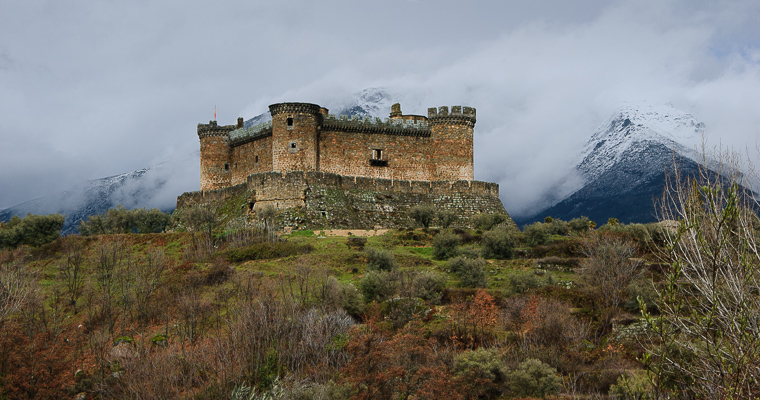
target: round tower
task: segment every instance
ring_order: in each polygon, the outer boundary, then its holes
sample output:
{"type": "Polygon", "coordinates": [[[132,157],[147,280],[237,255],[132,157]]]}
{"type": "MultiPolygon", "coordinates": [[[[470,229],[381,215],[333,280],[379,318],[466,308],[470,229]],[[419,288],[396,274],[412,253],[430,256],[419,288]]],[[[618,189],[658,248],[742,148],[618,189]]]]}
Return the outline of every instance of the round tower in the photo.
{"type": "Polygon", "coordinates": [[[308,103],[279,103],[268,106],[272,117],[272,170],[285,172],[294,171],[319,171],[319,153],[318,133],[321,126],[321,107],[317,105],[308,103]]]}
{"type": "Polygon", "coordinates": [[[447,105],[442,107],[428,109],[428,121],[431,128],[432,152],[431,159],[431,180],[446,180],[450,181],[474,179],[473,156],[473,135],[476,118],[476,109],[471,107],[453,106],[450,113],[447,105]]]}
{"type": "Polygon", "coordinates": [[[200,142],[201,164],[201,191],[220,189],[230,186],[231,180],[230,159],[229,133],[235,126],[218,126],[216,121],[210,121],[209,124],[198,124],[197,131],[200,142]]]}

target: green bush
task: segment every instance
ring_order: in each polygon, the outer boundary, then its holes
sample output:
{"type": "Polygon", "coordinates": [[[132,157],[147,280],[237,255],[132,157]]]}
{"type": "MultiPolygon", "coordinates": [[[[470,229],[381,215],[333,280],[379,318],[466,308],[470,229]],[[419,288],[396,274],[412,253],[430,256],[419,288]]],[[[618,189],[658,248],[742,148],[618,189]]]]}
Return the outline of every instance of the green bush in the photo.
{"type": "Polygon", "coordinates": [[[399,273],[395,271],[368,271],[364,276],[359,283],[359,289],[364,297],[365,302],[369,302],[376,301],[381,302],[396,295],[398,291],[398,287],[399,273]]]}
{"type": "Polygon", "coordinates": [[[0,248],[14,248],[20,245],[40,246],[51,242],[60,237],[61,230],[64,223],[64,216],[60,214],[38,215],[28,214],[23,219],[16,216],[12,217],[9,221],[0,226],[0,248]]]}
{"type": "Polygon", "coordinates": [[[447,277],[441,274],[430,271],[422,271],[412,276],[411,296],[414,297],[420,298],[433,304],[439,304],[447,282],[447,277]]]}
{"type": "Polygon", "coordinates": [[[569,225],[572,231],[578,234],[584,234],[596,226],[595,222],[590,220],[588,217],[582,216],[581,217],[573,219],[569,221],[569,225]]]}
{"type": "Polygon", "coordinates": [[[523,233],[525,237],[526,243],[529,247],[531,247],[548,244],[550,240],[550,224],[537,222],[529,225],[526,225],[523,229],[523,233]]]}
{"type": "Polygon", "coordinates": [[[536,359],[529,359],[519,364],[517,368],[509,373],[507,378],[509,383],[509,386],[514,395],[521,397],[543,397],[547,395],[560,393],[561,385],[561,379],[557,373],[556,369],[536,359]]]}
{"type": "Polygon", "coordinates": [[[654,389],[651,383],[647,377],[645,371],[637,371],[629,375],[625,373],[618,377],[617,383],[610,386],[609,390],[609,394],[613,396],[615,400],[643,400],[656,399],[654,389]]]}
{"type": "Polygon", "coordinates": [[[409,212],[409,216],[415,221],[421,225],[425,228],[429,227],[435,217],[435,211],[432,207],[428,206],[424,206],[420,205],[411,208],[409,212]]]}
{"type": "Polygon", "coordinates": [[[386,250],[381,250],[374,248],[368,248],[364,251],[367,258],[367,265],[370,270],[383,270],[388,271],[396,269],[397,265],[394,254],[390,251],[386,250]]]}
{"type": "Polygon", "coordinates": [[[452,368],[452,373],[468,386],[468,390],[475,398],[488,399],[495,399],[500,395],[505,384],[508,372],[503,363],[503,359],[498,353],[496,348],[487,349],[482,347],[476,350],[465,351],[457,355],[454,360],[452,368]]]}
{"type": "Polygon", "coordinates": [[[562,220],[556,219],[557,220],[548,221],[547,223],[549,227],[549,233],[552,235],[566,235],[570,233],[571,228],[568,222],[562,220]]]}
{"type": "Polygon", "coordinates": [[[448,231],[442,231],[433,238],[433,257],[440,260],[445,260],[457,255],[457,248],[461,242],[460,236],[448,231]]]}
{"type": "Polygon", "coordinates": [[[507,228],[498,228],[485,232],[482,237],[481,242],[484,247],[484,256],[487,258],[491,258],[508,259],[512,257],[515,245],[515,241],[512,233],[507,228]]]}
{"type": "Polygon", "coordinates": [[[437,213],[437,218],[439,222],[439,226],[443,228],[449,228],[453,224],[459,220],[459,215],[453,211],[449,210],[442,210],[437,213]]]}
{"type": "Polygon", "coordinates": [[[475,259],[469,259],[462,257],[458,257],[451,259],[448,263],[448,268],[460,278],[460,286],[465,287],[487,287],[487,280],[484,269],[485,260],[481,258],[475,259]]]}
{"type": "Polygon", "coordinates": [[[492,214],[481,213],[474,217],[474,224],[476,228],[485,231],[492,229],[494,227],[507,221],[507,216],[503,214],[496,213],[492,214]]]}
{"type": "Polygon", "coordinates": [[[651,280],[642,278],[635,281],[628,285],[626,289],[626,297],[623,304],[624,309],[630,312],[640,312],[640,305],[639,300],[641,300],[649,312],[658,312],[658,306],[657,301],[659,296],[651,280]]]}
{"type": "Polygon", "coordinates": [[[508,279],[514,293],[523,293],[541,286],[541,282],[533,273],[527,272],[520,272],[510,275],[508,279]]]}
{"type": "Polygon", "coordinates": [[[115,208],[110,209],[105,213],[101,215],[90,216],[87,222],[82,221],[78,229],[80,234],[85,235],[115,234],[124,233],[162,233],[171,220],[170,215],[157,209],[146,210],[145,208],[129,210],[120,205],[115,208]]]}

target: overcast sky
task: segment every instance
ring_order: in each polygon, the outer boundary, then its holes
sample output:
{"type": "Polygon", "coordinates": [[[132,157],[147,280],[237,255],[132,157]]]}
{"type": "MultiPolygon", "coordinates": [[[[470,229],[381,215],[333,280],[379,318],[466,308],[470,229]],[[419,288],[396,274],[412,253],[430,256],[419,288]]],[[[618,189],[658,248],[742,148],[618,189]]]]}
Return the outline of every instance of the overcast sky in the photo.
{"type": "MultiPolygon", "coordinates": [[[[424,0],[222,1],[154,1],[0,0],[0,208],[65,189],[78,182],[131,171],[172,159],[185,159],[198,149],[196,123],[212,120],[215,106],[220,124],[232,124],[238,116],[249,118],[265,111],[268,104],[280,101],[306,101],[332,108],[343,98],[369,87],[383,87],[400,94],[403,112],[425,114],[428,106],[464,104],[477,107],[475,178],[499,182],[507,211],[519,213],[545,189],[556,184],[596,128],[626,101],[668,102],[705,122],[708,144],[742,148],[756,145],[760,123],[760,1],[644,0],[622,1],[513,0],[473,1],[424,0]]],[[[199,189],[198,167],[194,163],[173,177],[178,192],[199,189]]]]}

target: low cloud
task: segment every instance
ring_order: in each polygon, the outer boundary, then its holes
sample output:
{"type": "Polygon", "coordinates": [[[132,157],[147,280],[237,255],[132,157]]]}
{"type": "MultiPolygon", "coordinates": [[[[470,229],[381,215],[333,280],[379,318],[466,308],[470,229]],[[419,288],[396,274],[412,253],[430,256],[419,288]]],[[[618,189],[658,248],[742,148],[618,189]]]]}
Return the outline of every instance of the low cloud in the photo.
{"type": "MultiPolygon", "coordinates": [[[[594,1],[572,2],[544,0],[529,4],[517,1],[460,3],[395,1],[361,6],[352,1],[252,3],[240,2],[211,7],[198,1],[140,6],[79,3],[47,10],[34,5],[9,9],[0,23],[0,82],[5,94],[0,101],[0,209],[51,188],[139,169],[197,149],[196,123],[213,119],[215,105],[220,123],[234,123],[236,116],[253,117],[279,101],[311,101],[335,110],[362,88],[383,87],[396,97],[406,113],[425,114],[427,107],[459,104],[477,107],[475,178],[499,183],[506,209],[516,215],[528,212],[541,200],[578,185],[568,174],[586,140],[624,101],[668,102],[705,122],[708,142],[741,149],[755,146],[760,117],[755,108],[760,101],[760,32],[756,26],[760,5],[755,1],[594,1]],[[29,22],[16,22],[24,12],[37,16],[29,22]],[[72,24],[73,16],[80,16],[76,28],[72,24]]],[[[166,174],[165,201],[190,187],[197,188],[197,166],[166,174]]]]}

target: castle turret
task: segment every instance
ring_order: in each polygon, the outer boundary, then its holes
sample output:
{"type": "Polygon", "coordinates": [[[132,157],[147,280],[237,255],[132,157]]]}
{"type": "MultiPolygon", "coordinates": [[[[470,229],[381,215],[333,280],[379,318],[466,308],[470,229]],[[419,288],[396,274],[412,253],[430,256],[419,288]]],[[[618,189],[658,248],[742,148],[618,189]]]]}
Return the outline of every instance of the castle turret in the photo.
{"type": "Polygon", "coordinates": [[[473,132],[476,119],[476,109],[471,107],[453,106],[450,113],[447,105],[442,107],[428,109],[428,119],[431,129],[431,134],[433,153],[431,158],[434,180],[474,180],[473,155],[473,132]]]}
{"type": "Polygon", "coordinates": [[[281,103],[268,106],[272,117],[272,170],[277,171],[319,171],[318,161],[319,157],[318,134],[322,119],[321,107],[315,104],[303,103],[281,103]]]}
{"type": "Polygon", "coordinates": [[[198,124],[197,133],[200,141],[201,161],[201,191],[218,189],[230,186],[231,179],[230,166],[230,157],[229,134],[236,126],[234,125],[218,126],[216,121],[210,121],[209,124],[198,124]]]}

